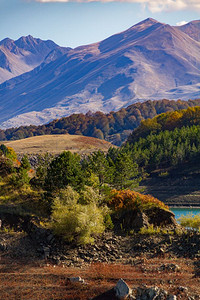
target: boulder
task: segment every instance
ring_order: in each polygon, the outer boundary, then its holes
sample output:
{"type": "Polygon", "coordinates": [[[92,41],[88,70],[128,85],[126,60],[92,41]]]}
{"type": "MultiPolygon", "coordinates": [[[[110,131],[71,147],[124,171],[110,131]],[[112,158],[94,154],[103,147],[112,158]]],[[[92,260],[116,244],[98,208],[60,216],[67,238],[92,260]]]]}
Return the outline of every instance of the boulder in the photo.
{"type": "Polygon", "coordinates": [[[126,210],[128,211],[121,212],[119,216],[118,216],[113,220],[114,222],[114,224],[116,224],[118,228],[122,226],[123,230],[125,229],[128,230],[133,230],[136,232],[137,232],[143,227],[148,227],[149,225],[148,218],[145,213],[140,210],[126,210]]]}
{"type": "Polygon", "coordinates": [[[132,291],[127,284],[123,279],[120,279],[117,283],[115,287],[114,288],[115,294],[118,299],[125,299],[129,296],[131,295],[132,291]]]}
{"type": "Polygon", "coordinates": [[[111,300],[134,299],[136,298],[132,296],[132,291],[127,284],[123,279],[120,279],[117,283],[115,287],[109,290],[104,293],[101,294],[92,299],[93,300],[111,300]]]}
{"type": "Polygon", "coordinates": [[[153,207],[151,208],[143,211],[139,209],[122,211],[117,214],[113,217],[113,222],[115,225],[115,229],[132,230],[136,232],[140,231],[140,229],[144,227],[148,228],[151,224],[155,227],[166,227],[172,229],[174,229],[181,226],[176,222],[174,213],[168,210],[158,207],[153,207]]]}
{"type": "Polygon", "coordinates": [[[149,223],[155,225],[153,226],[170,227],[177,227],[179,226],[175,219],[175,216],[173,212],[169,211],[159,207],[153,207],[153,208],[146,210],[145,213],[147,215],[149,223]]]}

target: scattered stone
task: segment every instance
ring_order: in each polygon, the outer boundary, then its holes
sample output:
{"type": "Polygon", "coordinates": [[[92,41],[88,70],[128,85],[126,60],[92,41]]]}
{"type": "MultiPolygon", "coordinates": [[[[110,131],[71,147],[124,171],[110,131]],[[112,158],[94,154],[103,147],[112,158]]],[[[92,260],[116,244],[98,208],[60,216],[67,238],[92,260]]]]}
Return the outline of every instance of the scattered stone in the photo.
{"type": "Polygon", "coordinates": [[[177,297],[174,295],[168,295],[167,300],[177,300],[177,297]]]}
{"type": "Polygon", "coordinates": [[[146,286],[142,286],[142,287],[137,288],[137,291],[136,300],[163,300],[167,299],[168,294],[165,290],[161,289],[156,286],[155,287],[147,288],[146,286]]]}
{"type": "Polygon", "coordinates": [[[67,279],[70,280],[68,281],[75,283],[80,283],[84,284],[85,282],[85,280],[80,277],[71,277],[67,279]]]}
{"type": "Polygon", "coordinates": [[[49,258],[50,250],[50,248],[48,247],[43,247],[44,257],[45,259],[49,258]]]}
{"type": "Polygon", "coordinates": [[[183,292],[187,292],[188,290],[188,288],[183,286],[179,286],[178,289],[179,291],[183,292]]]}
{"type": "Polygon", "coordinates": [[[171,272],[169,271],[176,272],[180,271],[180,267],[176,264],[170,263],[172,264],[164,264],[159,267],[159,270],[162,271],[166,271],[171,272]]]}

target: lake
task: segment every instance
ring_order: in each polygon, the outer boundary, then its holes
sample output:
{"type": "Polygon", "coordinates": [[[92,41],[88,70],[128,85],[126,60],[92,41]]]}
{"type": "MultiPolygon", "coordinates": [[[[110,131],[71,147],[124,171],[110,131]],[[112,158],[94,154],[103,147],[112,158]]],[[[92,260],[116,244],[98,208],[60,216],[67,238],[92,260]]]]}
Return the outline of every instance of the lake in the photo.
{"type": "Polygon", "coordinates": [[[177,219],[183,215],[194,214],[192,215],[200,214],[200,208],[190,207],[192,208],[188,207],[181,208],[177,207],[174,207],[169,209],[175,214],[176,219],[177,219]]]}

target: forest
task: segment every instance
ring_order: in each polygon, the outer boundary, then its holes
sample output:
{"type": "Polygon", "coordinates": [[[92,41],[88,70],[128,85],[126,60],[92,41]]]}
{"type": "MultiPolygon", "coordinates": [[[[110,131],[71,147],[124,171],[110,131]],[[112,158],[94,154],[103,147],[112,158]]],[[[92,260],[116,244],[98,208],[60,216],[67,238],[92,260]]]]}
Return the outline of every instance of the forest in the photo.
{"type": "Polygon", "coordinates": [[[1,192],[0,201],[1,205],[9,207],[16,213],[17,212],[21,215],[30,215],[42,219],[46,228],[50,228],[56,235],[60,236],[68,242],[78,244],[92,243],[94,240],[94,236],[103,232],[107,229],[111,230],[116,226],[125,222],[127,218],[124,214],[127,210],[132,210],[137,209],[146,210],[154,207],[158,207],[168,210],[168,207],[160,201],[149,195],[143,195],[132,190],[137,186],[141,179],[141,172],[139,172],[138,166],[133,160],[130,153],[111,147],[107,154],[100,151],[95,152],[82,159],[78,154],[64,151],[60,155],[53,157],[47,154],[41,158],[36,170],[31,169],[28,157],[24,155],[19,163],[17,156],[13,149],[2,144],[0,147],[0,180],[1,192]],[[116,225],[114,220],[118,220],[116,225]]]}
{"type": "Polygon", "coordinates": [[[128,143],[123,147],[131,151],[133,160],[141,167],[143,167],[148,171],[154,170],[158,168],[171,167],[176,166],[184,162],[198,160],[200,156],[200,107],[197,106],[183,110],[160,114],[152,119],[148,119],[141,122],[140,126],[138,126],[128,138],[128,143]]]}
{"type": "Polygon", "coordinates": [[[33,136],[51,134],[74,134],[94,137],[107,140],[116,145],[120,146],[127,138],[135,128],[139,126],[141,121],[147,119],[152,118],[162,113],[171,112],[182,109],[186,109],[189,107],[200,105],[200,99],[185,101],[178,100],[178,101],[162,99],[164,100],[139,102],[131,105],[126,108],[123,108],[116,112],[110,112],[108,115],[101,112],[82,114],[74,114],[70,116],[55,120],[46,125],[34,126],[33,125],[27,126],[22,126],[18,128],[12,128],[4,130],[0,130],[0,141],[21,139],[33,136]]]}
{"type": "Polygon", "coordinates": [[[159,168],[175,167],[189,161],[196,162],[200,156],[200,107],[190,107],[183,110],[172,112],[163,113],[151,119],[144,120],[133,132],[126,143],[119,148],[111,147],[108,152],[98,151],[81,157],[77,154],[65,151],[55,156],[47,154],[39,157],[36,169],[32,169],[28,158],[25,154],[18,162],[17,155],[13,149],[2,144],[0,148],[0,168],[1,204],[11,207],[23,214],[31,214],[46,220],[45,226],[53,231],[56,235],[61,236],[67,241],[78,244],[93,243],[95,234],[100,234],[107,229],[120,228],[129,232],[130,228],[126,228],[127,212],[137,210],[145,211],[153,207],[168,210],[168,208],[164,203],[149,195],[144,195],[135,191],[141,180],[151,175],[151,172],[159,168]]]}

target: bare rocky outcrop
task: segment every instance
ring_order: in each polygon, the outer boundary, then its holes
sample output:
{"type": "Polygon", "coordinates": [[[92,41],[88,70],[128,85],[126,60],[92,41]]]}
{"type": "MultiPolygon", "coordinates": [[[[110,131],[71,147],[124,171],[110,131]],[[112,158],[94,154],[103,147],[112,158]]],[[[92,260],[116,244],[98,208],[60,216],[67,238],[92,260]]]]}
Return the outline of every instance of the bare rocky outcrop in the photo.
{"type": "Polygon", "coordinates": [[[140,229],[144,227],[147,228],[151,225],[155,227],[165,227],[173,229],[177,228],[181,227],[180,226],[175,219],[175,217],[174,213],[168,210],[158,207],[152,207],[152,208],[145,210],[136,209],[134,210],[125,210],[113,216],[113,221],[115,224],[116,229],[133,230],[136,232],[140,231],[140,229]]]}
{"type": "Polygon", "coordinates": [[[150,209],[149,209],[146,211],[145,212],[148,217],[148,219],[149,223],[154,225],[155,226],[163,226],[161,227],[168,226],[177,227],[178,225],[178,223],[176,222],[174,213],[168,210],[163,209],[159,207],[154,207],[150,209]]]}

